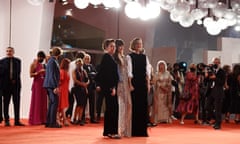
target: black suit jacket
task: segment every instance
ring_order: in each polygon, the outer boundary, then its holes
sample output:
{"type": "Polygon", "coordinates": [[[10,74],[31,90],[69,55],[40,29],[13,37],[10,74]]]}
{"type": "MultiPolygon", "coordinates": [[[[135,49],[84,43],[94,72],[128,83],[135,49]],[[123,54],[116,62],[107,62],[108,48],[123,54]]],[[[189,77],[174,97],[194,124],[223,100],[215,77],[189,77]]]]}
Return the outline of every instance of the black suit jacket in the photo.
{"type": "Polygon", "coordinates": [[[226,77],[226,75],[223,69],[220,68],[216,73],[215,76],[216,74],[216,79],[214,81],[214,86],[211,91],[211,96],[221,100],[224,96],[224,88],[223,88],[225,83],[226,77]]]}
{"type": "Polygon", "coordinates": [[[100,65],[99,71],[98,71],[96,76],[95,79],[97,83],[97,86],[100,86],[102,90],[109,90],[113,88],[117,88],[118,80],[119,80],[118,71],[117,63],[114,60],[112,56],[108,54],[104,54],[101,62],[100,65]]]}
{"type": "Polygon", "coordinates": [[[226,77],[226,75],[223,69],[220,68],[217,72],[216,74],[215,85],[217,87],[222,87],[222,89],[225,83],[226,77]]]}
{"type": "Polygon", "coordinates": [[[10,58],[8,57],[4,58],[0,62],[2,66],[0,67],[4,68],[0,71],[2,71],[2,88],[4,89],[8,89],[10,85],[14,84],[16,87],[21,88],[21,60],[19,58],[13,57],[12,56],[13,66],[13,72],[12,76],[13,76],[12,80],[10,80],[10,58]]]}

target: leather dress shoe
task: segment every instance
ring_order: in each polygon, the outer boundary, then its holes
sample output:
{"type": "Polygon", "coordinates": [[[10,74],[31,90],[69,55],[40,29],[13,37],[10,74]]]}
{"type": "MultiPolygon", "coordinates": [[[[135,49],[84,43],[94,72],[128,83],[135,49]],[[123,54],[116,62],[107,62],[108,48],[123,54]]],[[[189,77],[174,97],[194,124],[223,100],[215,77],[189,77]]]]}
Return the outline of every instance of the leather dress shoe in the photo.
{"type": "Polygon", "coordinates": [[[9,121],[5,121],[5,126],[7,127],[11,126],[9,121]]]}
{"type": "Polygon", "coordinates": [[[108,137],[112,139],[121,139],[121,136],[117,134],[108,134],[108,137]]]}
{"type": "Polygon", "coordinates": [[[150,122],[146,125],[149,127],[154,127],[158,125],[155,123],[150,122]]]}
{"type": "Polygon", "coordinates": [[[15,124],[13,125],[18,126],[25,126],[23,123],[19,122],[15,122],[15,124]]]}
{"type": "Polygon", "coordinates": [[[99,123],[99,121],[93,120],[91,120],[90,123],[99,123]]]}
{"type": "Polygon", "coordinates": [[[215,125],[212,127],[216,130],[221,129],[221,126],[219,125],[215,125]]]}

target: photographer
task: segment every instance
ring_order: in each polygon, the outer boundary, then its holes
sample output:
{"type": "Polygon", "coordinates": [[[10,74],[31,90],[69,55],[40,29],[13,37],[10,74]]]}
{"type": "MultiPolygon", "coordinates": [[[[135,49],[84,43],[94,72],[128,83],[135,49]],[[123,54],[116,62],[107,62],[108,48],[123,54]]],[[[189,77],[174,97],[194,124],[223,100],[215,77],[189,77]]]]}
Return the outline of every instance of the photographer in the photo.
{"type": "Polygon", "coordinates": [[[208,71],[206,76],[210,83],[210,89],[209,94],[207,100],[207,116],[208,118],[211,111],[211,107],[212,105],[214,106],[215,114],[215,122],[213,128],[216,129],[221,129],[221,124],[222,120],[221,116],[222,112],[221,113],[222,107],[222,103],[224,96],[224,87],[226,76],[226,75],[223,69],[221,68],[220,67],[220,58],[214,58],[213,61],[213,65],[211,65],[208,67],[208,71]]]}

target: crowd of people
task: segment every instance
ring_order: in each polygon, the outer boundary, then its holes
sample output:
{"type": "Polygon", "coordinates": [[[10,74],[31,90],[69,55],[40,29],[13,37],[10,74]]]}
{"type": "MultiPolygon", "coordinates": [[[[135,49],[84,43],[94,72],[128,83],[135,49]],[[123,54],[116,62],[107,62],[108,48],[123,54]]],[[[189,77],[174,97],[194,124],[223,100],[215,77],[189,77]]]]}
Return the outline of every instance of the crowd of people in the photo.
{"type": "MultiPolygon", "coordinates": [[[[28,121],[30,125],[45,125],[46,128],[62,128],[63,126],[78,125],[84,126],[86,122],[85,110],[89,110],[89,123],[99,123],[101,119],[102,104],[104,99],[104,121],[103,136],[114,139],[118,139],[122,137],[147,137],[148,133],[147,128],[163,123],[171,124],[173,120],[179,120],[180,125],[184,125],[184,120],[189,116],[195,124],[212,125],[214,129],[221,129],[222,119],[224,116],[225,122],[230,122],[230,115],[234,114],[234,122],[239,125],[240,121],[240,64],[234,65],[232,71],[230,65],[224,65],[221,69],[221,60],[217,57],[213,58],[212,64],[207,65],[203,63],[189,65],[183,68],[178,62],[172,65],[164,60],[157,61],[156,69],[151,65],[143,47],[143,42],[141,38],[134,38],[130,43],[129,49],[130,53],[126,54],[124,41],[120,39],[105,39],[101,47],[105,50],[97,70],[91,62],[91,55],[84,52],[77,58],[72,61],[68,58],[59,59],[62,53],[61,47],[53,47],[48,55],[40,50],[30,66],[30,77],[33,78],[32,87],[32,94],[28,121]]],[[[0,122],[4,121],[6,126],[11,126],[9,119],[9,105],[12,97],[14,109],[14,126],[24,126],[19,117],[21,81],[21,59],[14,57],[14,48],[8,47],[6,50],[6,57],[0,60],[0,122]]]]}

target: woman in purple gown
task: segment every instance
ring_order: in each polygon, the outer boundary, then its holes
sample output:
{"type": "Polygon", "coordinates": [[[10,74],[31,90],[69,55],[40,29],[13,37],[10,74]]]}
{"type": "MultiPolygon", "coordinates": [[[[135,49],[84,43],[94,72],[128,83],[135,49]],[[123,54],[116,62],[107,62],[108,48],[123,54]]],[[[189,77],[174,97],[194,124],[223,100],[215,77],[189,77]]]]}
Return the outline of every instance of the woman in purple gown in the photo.
{"type": "Polygon", "coordinates": [[[29,124],[32,125],[38,125],[43,124],[46,122],[47,104],[47,93],[45,89],[43,88],[43,84],[45,72],[44,64],[42,64],[45,58],[46,57],[44,52],[43,51],[39,51],[37,55],[37,59],[35,59],[31,65],[30,70],[30,77],[34,78],[33,79],[32,88],[32,94],[30,107],[29,120],[29,124]]]}

